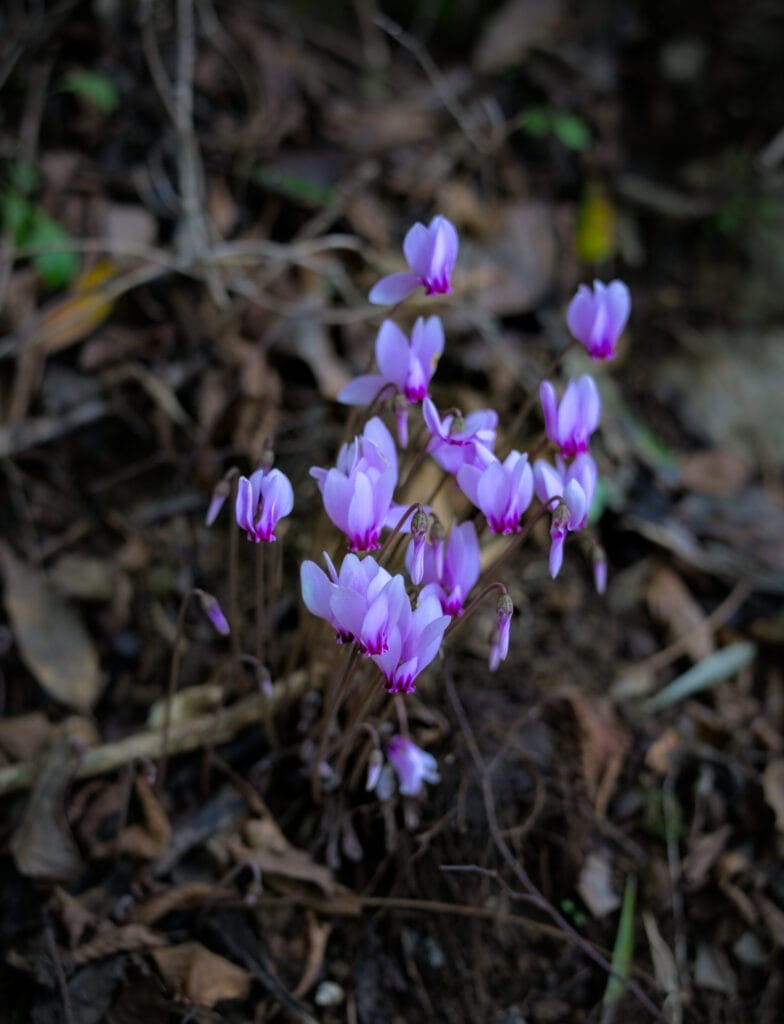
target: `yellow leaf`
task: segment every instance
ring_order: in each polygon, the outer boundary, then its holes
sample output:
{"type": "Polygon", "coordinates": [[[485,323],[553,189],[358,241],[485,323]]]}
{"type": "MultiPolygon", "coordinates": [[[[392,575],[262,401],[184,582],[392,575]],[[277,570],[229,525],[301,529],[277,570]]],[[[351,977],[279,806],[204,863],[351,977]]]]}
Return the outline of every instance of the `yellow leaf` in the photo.
{"type": "Polygon", "coordinates": [[[601,185],[595,182],[587,184],[579,207],[576,234],[576,246],[580,258],[587,263],[600,263],[611,257],[615,251],[617,214],[614,204],[601,185]]]}
{"type": "Polygon", "coordinates": [[[30,339],[30,343],[40,347],[46,352],[54,352],[66,348],[90,334],[107,319],[113,309],[113,300],[105,298],[105,286],[114,279],[119,269],[111,260],[102,260],[78,276],[69,292],[42,314],[30,339]]]}

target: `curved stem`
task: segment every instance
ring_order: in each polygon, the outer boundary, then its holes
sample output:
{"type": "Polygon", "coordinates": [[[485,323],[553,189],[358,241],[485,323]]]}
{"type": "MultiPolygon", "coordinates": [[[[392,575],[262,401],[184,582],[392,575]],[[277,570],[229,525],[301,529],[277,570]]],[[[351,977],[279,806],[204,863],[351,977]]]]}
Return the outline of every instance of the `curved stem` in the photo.
{"type": "Polygon", "coordinates": [[[533,390],[515,418],[508,432],[508,437],[514,437],[519,431],[539,399],[539,389],[542,382],[550,377],[560,365],[568,352],[579,343],[574,339],[570,339],[566,346],[556,355],[546,369],[537,387],[533,390]]]}
{"type": "Polygon", "coordinates": [[[181,656],[181,644],[183,636],[186,612],[191,599],[198,592],[194,589],[190,589],[183,598],[180,605],[176,626],[173,651],[171,660],[164,716],[162,727],[161,752],[159,758],[155,787],[156,795],[161,793],[165,780],[167,766],[172,714],[172,705],[179,675],[181,656]]]}
{"type": "Polygon", "coordinates": [[[461,616],[454,617],[444,633],[444,639],[457,629],[459,625],[465,622],[476,609],[483,599],[493,591],[498,589],[503,595],[508,593],[506,586],[499,581],[494,581],[485,586],[477,596],[465,610],[461,616]]]}

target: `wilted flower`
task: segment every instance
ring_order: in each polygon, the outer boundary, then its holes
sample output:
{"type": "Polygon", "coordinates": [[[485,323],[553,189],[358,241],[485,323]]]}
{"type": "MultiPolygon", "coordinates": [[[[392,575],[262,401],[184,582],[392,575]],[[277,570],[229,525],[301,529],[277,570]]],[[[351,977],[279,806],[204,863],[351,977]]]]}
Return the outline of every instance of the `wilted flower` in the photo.
{"type": "Polygon", "coordinates": [[[461,616],[465,600],[479,578],[480,570],[480,548],[474,525],[469,521],[453,527],[441,553],[431,545],[425,550],[423,579],[426,585],[422,592],[422,597],[433,593],[439,600],[444,613],[453,616],[461,616]]]}
{"type": "Polygon", "coordinates": [[[485,515],[491,532],[505,534],[519,531],[521,517],[530,504],[534,489],[532,471],[526,454],[513,450],[503,462],[496,460],[483,469],[465,465],[458,470],[457,481],[461,489],[472,502],[485,515]]]}
{"type": "Polygon", "coordinates": [[[616,344],[629,318],[631,303],[630,293],[626,283],[616,279],[606,285],[595,279],[592,292],[586,285],[580,285],[567,310],[567,322],[572,335],[584,345],[593,359],[610,359],[614,357],[616,344]]]}
{"type": "Polygon", "coordinates": [[[547,437],[555,444],[559,446],[563,456],[570,458],[587,451],[590,436],[598,426],[601,410],[601,402],[597,387],[592,377],[586,373],[576,381],[570,381],[559,405],[556,396],[555,389],[549,381],[543,381],[540,387],[540,395],[544,416],[547,437]]]}
{"type": "Polygon", "coordinates": [[[388,757],[398,776],[401,795],[415,796],[421,791],[423,782],[434,784],[440,781],[436,759],[430,754],[420,748],[407,736],[395,735],[390,739],[387,749],[388,757]]]}
{"type": "Polygon", "coordinates": [[[498,627],[498,636],[490,651],[489,664],[490,671],[495,671],[501,661],[505,660],[508,654],[510,634],[511,620],[513,613],[513,603],[508,593],[502,593],[497,601],[498,627]]]}
{"type": "Polygon", "coordinates": [[[368,551],[380,547],[380,532],[394,514],[392,499],[397,480],[397,459],[393,438],[379,417],[374,417],[367,424],[363,433],[352,442],[341,447],[336,467],[328,470],[317,467],[311,468],[310,473],[317,480],[328,516],[348,538],[350,551],[368,551]]]}
{"type": "Polygon", "coordinates": [[[236,519],[239,526],[246,531],[248,539],[255,542],[276,540],[274,531],[278,521],[289,514],[293,507],[293,489],[287,477],[278,469],[266,470],[262,468],[257,470],[248,478],[243,476],[239,478],[236,503],[236,519]]]}
{"type": "Polygon", "coordinates": [[[557,456],[555,467],[543,460],[537,460],[534,467],[534,474],[536,494],[542,502],[547,503],[560,496],[563,502],[554,511],[551,526],[551,545],[549,563],[551,577],[556,577],[562,565],[564,544],[567,533],[581,529],[585,526],[596,488],[597,476],[596,466],[591,456],[586,453],[579,456],[567,467],[563,460],[557,456]]]}
{"type": "Polygon", "coordinates": [[[390,320],[384,320],[376,339],[375,354],[380,373],[357,377],[342,389],[338,396],[338,401],[349,405],[370,403],[387,384],[393,387],[410,402],[420,402],[427,396],[429,384],[444,346],[443,326],[439,317],[431,316],[426,319],[419,317],[414,324],[410,342],[402,330],[390,320]]]}
{"type": "Polygon", "coordinates": [[[463,418],[450,413],[441,419],[433,402],[427,397],[422,407],[425,420],[431,435],[427,450],[438,464],[448,473],[456,474],[462,465],[485,467],[495,460],[493,452],[498,417],[495,411],[490,409],[476,411],[463,418]]]}
{"type": "Polygon", "coordinates": [[[392,274],[381,279],[372,289],[369,295],[369,302],[377,304],[393,304],[403,300],[420,285],[424,286],[426,295],[451,293],[451,274],[456,261],[459,244],[457,232],[451,222],[442,216],[435,216],[427,227],[421,223],[415,223],[405,236],[403,248],[405,257],[410,267],[410,272],[392,274]]]}

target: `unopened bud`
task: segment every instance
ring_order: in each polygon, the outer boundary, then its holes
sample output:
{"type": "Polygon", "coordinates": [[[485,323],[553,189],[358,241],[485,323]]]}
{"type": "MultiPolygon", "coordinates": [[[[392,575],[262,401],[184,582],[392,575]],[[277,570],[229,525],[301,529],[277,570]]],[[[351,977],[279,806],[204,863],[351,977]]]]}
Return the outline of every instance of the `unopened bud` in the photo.
{"type": "Polygon", "coordinates": [[[434,552],[435,568],[436,575],[438,580],[442,580],[444,572],[445,546],[445,536],[446,532],[444,526],[438,518],[433,515],[430,530],[430,541],[434,552]]]}
{"type": "Polygon", "coordinates": [[[550,533],[552,538],[564,536],[568,531],[571,516],[570,511],[565,502],[561,501],[553,513],[552,517],[550,533]]]}
{"type": "Polygon", "coordinates": [[[601,545],[596,544],[593,549],[593,573],[596,592],[599,594],[604,594],[606,590],[607,580],[607,566],[606,553],[601,545]]]}
{"type": "Polygon", "coordinates": [[[424,539],[427,533],[429,517],[420,505],[412,516],[411,527],[412,537],[417,540],[424,539]]]}
{"type": "Polygon", "coordinates": [[[393,405],[396,423],[397,435],[399,445],[401,449],[406,449],[408,441],[408,423],[409,403],[403,394],[399,393],[395,394],[393,405]]]}
{"type": "Polygon", "coordinates": [[[205,519],[205,524],[209,527],[214,523],[224,503],[231,493],[231,482],[234,475],[236,475],[236,469],[232,469],[218,482],[213,491],[205,519]]]}
{"type": "Polygon", "coordinates": [[[368,767],[366,787],[366,791],[372,792],[376,789],[381,773],[384,761],[382,752],[377,747],[371,751],[368,761],[368,767]]]}
{"type": "Polygon", "coordinates": [[[451,421],[449,431],[450,435],[454,435],[461,432],[466,429],[466,422],[462,414],[456,413],[451,421]]]}
{"type": "Polygon", "coordinates": [[[196,589],[195,592],[199,599],[203,609],[216,631],[225,637],[230,634],[230,626],[216,598],[212,595],[200,589],[196,589]]]}
{"type": "Polygon", "coordinates": [[[511,623],[514,608],[512,600],[508,593],[504,592],[499,597],[497,603],[498,625],[498,639],[491,647],[489,659],[489,667],[491,671],[495,671],[501,661],[505,660],[508,655],[511,623]]]}

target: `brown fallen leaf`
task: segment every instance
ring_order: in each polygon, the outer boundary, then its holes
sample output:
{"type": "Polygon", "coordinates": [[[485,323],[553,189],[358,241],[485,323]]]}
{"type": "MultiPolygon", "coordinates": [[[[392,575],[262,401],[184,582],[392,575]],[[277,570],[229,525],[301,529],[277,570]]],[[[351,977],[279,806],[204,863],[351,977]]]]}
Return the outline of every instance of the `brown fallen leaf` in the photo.
{"type": "Polygon", "coordinates": [[[557,43],[562,36],[566,11],[563,0],[508,0],[502,6],[489,15],[473,56],[473,63],[479,72],[493,72],[512,64],[517,65],[531,48],[557,43]]]}
{"type": "Polygon", "coordinates": [[[732,833],[733,829],[731,825],[726,824],[715,831],[700,836],[692,843],[689,851],[683,862],[683,872],[685,880],[691,889],[698,890],[705,885],[714,866],[723,852],[732,833]]]}
{"type": "Polygon", "coordinates": [[[155,949],[151,954],[165,982],[177,1001],[196,1004],[212,1008],[221,1001],[244,998],[248,993],[251,981],[249,972],[220,956],[213,953],[198,942],[187,942],[177,946],[155,949]]]}
{"type": "Polygon", "coordinates": [[[338,887],[331,872],[327,867],[315,863],[307,852],[291,845],[270,816],[259,819],[252,819],[243,826],[244,843],[234,839],[226,839],[226,847],[237,862],[250,862],[258,866],[264,879],[267,874],[309,883],[315,886],[327,897],[332,896],[338,887]]]}
{"type": "Polygon", "coordinates": [[[139,773],[134,780],[135,791],[142,810],[145,824],[133,824],[122,829],[114,839],[106,843],[93,845],[92,855],[98,859],[111,856],[127,855],[147,860],[154,860],[167,848],[171,840],[172,832],[169,821],[154,792],[144,776],[139,773]]]}
{"type": "Polygon", "coordinates": [[[176,910],[191,909],[233,898],[237,898],[236,890],[220,887],[207,883],[194,882],[176,886],[135,905],[131,913],[131,921],[147,925],[152,925],[166,915],[176,910]]]}
{"type": "Polygon", "coordinates": [[[114,301],[107,296],[106,286],[118,273],[118,267],[109,260],[97,262],[93,267],[79,275],[69,293],[64,297],[59,299],[42,314],[28,338],[27,344],[39,346],[48,353],[59,351],[70,346],[95,330],[111,313],[114,301]]]}
{"type": "Polygon", "coordinates": [[[55,886],[50,902],[54,911],[60,919],[68,935],[70,948],[77,946],[87,931],[95,928],[98,922],[94,913],[84,906],[80,899],[67,892],[59,886],[55,886]]]}
{"type": "Polygon", "coordinates": [[[18,560],[7,545],[0,545],[0,566],[4,575],[4,600],[17,644],[26,665],[49,695],[60,702],[84,712],[88,712],[99,697],[102,685],[98,657],[91,639],[80,621],[42,572],[18,560]]]}
{"type": "Polygon", "coordinates": [[[720,449],[710,449],[690,453],[681,457],[679,461],[679,471],[682,484],[689,492],[714,496],[728,496],[738,493],[748,482],[754,474],[753,465],[736,452],[720,449]]]}
{"type": "Polygon", "coordinates": [[[24,761],[35,757],[47,743],[53,731],[53,725],[42,712],[35,712],[24,715],[14,716],[8,718],[0,718],[0,750],[13,761],[24,761]]]}
{"type": "Polygon", "coordinates": [[[652,573],[646,587],[645,598],[651,613],[655,618],[667,626],[670,637],[674,641],[684,636],[684,646],[689,657],[696,663],[715,652],[714,636],[705,624],[706,616],[680,577],[667,567],[657,566],[652,573]]]}
{"type": "Polygon", "coordinates": [[[296,987],[292,992],[293,997],[299,999],[303,998],[316,981],[323,963],[328,939],[331,932],[331,925],[327,922],[319,922],[313,912],[309,910],[307,914],[308,934],[308,954],[302,977],[296,987]]]}
{"type": "Polygon", "coordinates": [[[68,880],[79,876],[83,868],[82,859],[67,822],[64,808],[66,792],[80,762],[80,755],[68,733],[58,733],[53,739],[40,762],[31,794],[24,815],[11,840],[11,850],[19,872],[30,877],[47,880],[68,880]]]}
{"type": "Polygon", "coordinates": [[[128,924],[117,926],[105,922],[99,932],[90,940],[71,951],[74,963],[80,966],[101,958],[123,952],[133,952],[146,951],[165,944],[165,936],[139,924],[128,924]]]}

